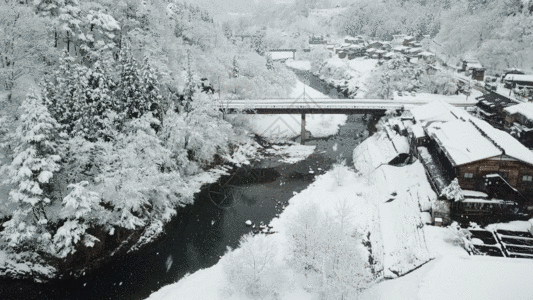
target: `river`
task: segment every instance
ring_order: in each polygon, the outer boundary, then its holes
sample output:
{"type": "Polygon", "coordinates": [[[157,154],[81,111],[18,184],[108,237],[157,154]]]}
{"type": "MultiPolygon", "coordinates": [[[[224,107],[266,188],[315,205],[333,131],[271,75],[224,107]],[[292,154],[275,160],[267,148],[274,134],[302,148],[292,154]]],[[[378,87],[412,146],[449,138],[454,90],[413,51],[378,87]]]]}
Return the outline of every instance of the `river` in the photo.
{"type": "MultiPolygon", "coordinates": [[[[269,157],[254,163],[231,171],[231,175],[224,176],[216,183],[205,187],[196,195],[194,204],[179,210],[178,215],[165,228],[165,233],[160,239],[137,252],[123,256],[80,278],[42,284],[20,280],[0,280],[0,299],[114,299],[143,299],[163,286],[177,281],[186,274],[214,265],[225,252],[228,247],[237,247],[241,237],[253,229],[244,223],[249,219],[255,224],[262,222],[268,224],[283,208],[295,192],[300,192],[313,182],[315,176],[325,173],[337,160],[346,159],[347,164],[352,165],[351,153],[356,146],[373,128],[378,118],[372,118],[368,121],[363,121],[362,115],[351,115],[336,135],[325,138],[311,139],[305,145],[317,145],[314,153],[304,160],[294,164],[279,163],[279,157],[269,157]]],[[[342,98],[342,95],[319,79],[302,73],[297,75],[310,86],[335,98],[342,98]]]]}

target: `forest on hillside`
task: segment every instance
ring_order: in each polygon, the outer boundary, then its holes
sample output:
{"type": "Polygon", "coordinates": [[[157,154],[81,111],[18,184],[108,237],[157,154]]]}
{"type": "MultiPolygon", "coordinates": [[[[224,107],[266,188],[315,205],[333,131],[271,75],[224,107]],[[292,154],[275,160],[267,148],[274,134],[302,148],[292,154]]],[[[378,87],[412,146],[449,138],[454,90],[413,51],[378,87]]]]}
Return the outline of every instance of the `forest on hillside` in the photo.
{"type": "Polygon", "coordinates": [[[219,98],[286,97],[295,83],[295,76],[282,66],[262,56],[252,47],[236,46],[230,42],[208,12],[192,4],[167,0],[80,1],[76,0],[44,0],[30,1],[8,0],[0,3],[0,219],[3,225],[0,235],[0,276],[41,278],[54,277],[67,270],[77,272],[87,264],[125,248],[137,247],[148,242],[163,231],[163,227],[176,213],[178,208],[190,203],[203,183],[213,180],[212,166],[231,159],[232,154],[251,140],[236,121],[225,117],[211,104],[219,98]]]}
{"type": "Polygon", "coordinates": [[[339,7],[332,5],[331,1],[324,0],[300,1],[288,4],[268,5],[262,1],[256,13],[252,18],[256,24],[263,25],[289,32],[298,32],[306,35],[322,35],[326,36],[363,35],[370,39],[391,40],[394,34],[429,35],[434,42],[431,47],[442,55],[446,63],[455,64],[465,56],[477,56],[485,66],[492,70],[499,71],[511,67],[520,67],[533,70],[533,61],[531,57],[533,41],[533,0],[452,0],[438,1],[416,0],[360,0],[346,1],[339,7]]]}

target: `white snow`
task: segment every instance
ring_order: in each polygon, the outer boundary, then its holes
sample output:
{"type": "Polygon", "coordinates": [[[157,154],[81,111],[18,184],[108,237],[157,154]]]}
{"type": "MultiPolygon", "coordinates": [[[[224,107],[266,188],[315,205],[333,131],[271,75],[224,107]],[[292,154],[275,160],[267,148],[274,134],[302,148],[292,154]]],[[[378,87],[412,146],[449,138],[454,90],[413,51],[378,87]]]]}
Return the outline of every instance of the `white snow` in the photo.
{"type": "Polygon", "coordinates": [[[296,60],[290,59],[285,62],[285,64],[289,67],[295,69],[307,71],[311,70],[311,62],[307,60],[296,60]]]}
{"type": "Polygon", "coordinates": [[[462,165],[476,161],[497,156],[502,154],[500,149],[489,140],[479,133],[479,131],[469,122],[463,122],[461,119],[440,124],[433,124],[428,127],[428,133],[434,137],[446,150],[448,156],[456,166],[462,165]]]}
{"type": "Polygon", "coordinates": [[[283,157],[278,161],[291,164],[307,159],[306,158],[314,152],[316,146],[304,145],[292,145],[290,146],[275,147],[272,149],[266,150],[270,153],[281,156],[283,157]]]}
{"type": "Polygon", "coordinates": [[[515,105],[504,108],[504,112],[505,111],[512,115],[513,114],[519,114],[525,117],[529,120],[533,120],[533,103],[523,103],[515,105]]]}
{"type": "Polygon", "coordinates": [[[251,226],[252,224],[251,220],[248,220],[244,223],[248,226],[251,226]]]}
{"type": "Polygon", "coordinates": [[[292,59],[293,57],[294,56],[292,51],[271,51],[270,54],[273,60],[279,60],[288,59],[292,59]]]}
{"type": "Polygon", "coordinates": [[[409,148],[406,137],[400,136],[393,132],[390,132],[393,138],[389,138],[386,131],[379,131],[361,143],[353,152],[353,159],[356,170],[364,174],[368,174],[380,166],[388,163],[401,153],[409,153],[409,148]],[[397,148],[396,145],[402,145],[397,148]]]}
{"type": "Polygon", "coordinates": [[[502,230],[523,231],[523,232],[530,231],[532,227],[531,223],[527,221],[510,221],[512,222],[505,223],[501,223],[491,224],[486,227],[486,229],[493,230],[502,229],[502,230]]]}
{"type": "Polygon", "coordinates": [[[463,194],[465,197],[482,198],[488,198],[488,195],[485,193],[477,191],[467,190],[463,190],[463,194]]]}
{"type": "MultiPolygon", "coordinates": [[[[276,233],[268,236],[279,248],[276,261],[283,264],[287,249],[287,228],[298,213],[313,204],[326,214],[333,214],[341,199],[349,199],[349,205],[355,208],[349,226],[353,226],[363,232],[370,231],[373,254],[378,259],[376,267],[383,266],[388,277],[395,277],[394,273],[403,274],[425,262],[431,257],[426,245],[419,212],[418,198],[431,197],[432,192],[426,180],[422,165],[416,162],[414,165],[403,168],[385,166],[371,176],[358,176],[346,167],[340,167],[342,185],[338,185],[338,177],[331,171],[317,177],[315,182],[289,200],[289,205],[278,218],[273,219],[270,225],[276,233]],[[393,202],[386,202],[391,196],[392,189],[397,193],[393,202]]],[[[222,292],[229,283],[222,267],[225,255],[218,264],[208,269],[201,270],[171,285],[164,287],[150,296],[149,300],[178,299],[242,299],[235,295],[229,297],[222,292]]],[[[279,295],[279,299],[314,299],[317,295],[307,293],[299,284],[291,282],[289,288],[279,295]]]]}

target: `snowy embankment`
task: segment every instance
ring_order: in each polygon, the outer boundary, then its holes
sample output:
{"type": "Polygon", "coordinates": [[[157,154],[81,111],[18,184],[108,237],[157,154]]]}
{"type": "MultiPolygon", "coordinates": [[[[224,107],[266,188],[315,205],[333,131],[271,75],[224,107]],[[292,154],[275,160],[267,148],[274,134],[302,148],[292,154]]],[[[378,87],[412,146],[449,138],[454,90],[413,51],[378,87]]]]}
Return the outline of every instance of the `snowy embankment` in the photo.
{"type": "MultiPolygon", "coordinates": [[[[301,134],[301,116],[297,114],[281,114],[279,115],[247,115],[243,117],[248,120],[253,132],[271,141],[276,142],[285,141],[289,139],[297,137],[301,134]]],[[[337,133],[340,126],[344,125],[347,119],[347,115],[333,114],[310,114],[306,116],[306,130],[310,132],[313,137],[325,137],[333,135],[337,133]]],[[[303,103],[312,103],[313,99],[328,98],[329,97],[310,87],[298,80],[295,87],[286,101],[292,101],[296,104],[303,103]]]]}
{"type": "Polygon", "coordinates": [[[285,62],[285,63],[288,67],[299,70],[306,71],[310,71],[311,69],[311,62],[307,60],[296,60],[290,59],[285,62]]]}
{"type": "MultiPolygon", "coordinates": [[[[367,247],[358,246],[364,257],[372,257],[374,273],[377,277],[394,277],[405,273],[428,261],[431,257],[426,244],[420,214],[421,199],[425,201],[434,196],[426,180],[422,165],[417,163],[404,167],[382,166],[373,172],[358,174],[348,167],[338,166],[323,175],[316,177],[316,181],[307,188],[289,200],[289,204],[282,214],[270,223],[275,234],[265,236],[261,235],[253,237],[260,244],[267,240],[269,245],[276,245],[271,252],[271,262],[268,269],[275,270],[279,279],[269,278],[264,284],[275,287],[278,299],[312,299],[318,296],[315,292],[310,290],[302,276],[290,267],[290,258],[294,256],[294,226],[306,226],[307,222],[321,222],[317,220],[344,220],[342,228],[351,232],[355,231],[364,238],[367,247]]],[[[227,271],[228,266],[234,263],[234,257],[242,254],[245,249],[238,248],[222,257],[219,263],[211,268],[199,271],[172,285],[166,286],[148,298],[154,300],[173,299],[241,299],[242,295],[228,287],[234,286],[227,271]]],[[[356,268],[347,270],[352,278],[356,268]]],[[[259,258],[263,254],[257,253],[259,258]]],[[[326,226],[327,222],[320,226],[326,226]]]]}

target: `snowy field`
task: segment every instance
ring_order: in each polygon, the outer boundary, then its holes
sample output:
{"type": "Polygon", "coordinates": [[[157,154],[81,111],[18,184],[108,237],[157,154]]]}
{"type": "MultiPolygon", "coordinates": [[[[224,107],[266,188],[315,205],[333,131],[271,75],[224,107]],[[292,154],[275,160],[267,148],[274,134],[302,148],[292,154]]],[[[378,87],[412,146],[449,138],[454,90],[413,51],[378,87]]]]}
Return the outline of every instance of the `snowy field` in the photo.
{"type": "MultiPolygon", "coordinates": [[[[301,115],[295,114],[284,114],[282,115],[248,115],[244,116],[248,121],[253,132],[272,141],[281,141],[299,136],[301,133],[301,115]]],[[[325,114],[308,114],[306,117],[306,130],[310,132],[313,137],[325,137],[333,135],[337,133],[340,126],[344,125],[347,119],[346,115],[333,114],[329,115],[325,114]]],[[[293,90],[290,96],[296,103],[305,103],[305,101],[312,101],[308,98],[329,98],[329,97],[310,87],[298,80],[296,86],[293,90]],[[302,97],[305,89],[306,98],[302,97]]]]}

